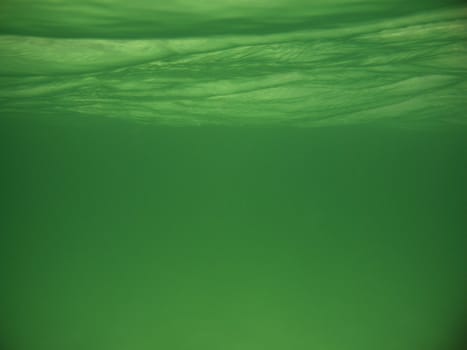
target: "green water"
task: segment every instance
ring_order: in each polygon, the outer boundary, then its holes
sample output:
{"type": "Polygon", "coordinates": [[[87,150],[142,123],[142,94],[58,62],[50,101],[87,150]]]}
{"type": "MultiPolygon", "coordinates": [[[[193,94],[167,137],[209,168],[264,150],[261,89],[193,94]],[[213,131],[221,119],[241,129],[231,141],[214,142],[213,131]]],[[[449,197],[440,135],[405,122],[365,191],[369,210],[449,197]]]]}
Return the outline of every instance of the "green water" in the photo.
{"type": "Polygon", "coordinates": [[[467,184],[467,6],[461,1],[270,0],[177,0],[165,3],[146,0],[0,0],[0,348],[12,350],[460,350],[467,308],[467,184]]]}

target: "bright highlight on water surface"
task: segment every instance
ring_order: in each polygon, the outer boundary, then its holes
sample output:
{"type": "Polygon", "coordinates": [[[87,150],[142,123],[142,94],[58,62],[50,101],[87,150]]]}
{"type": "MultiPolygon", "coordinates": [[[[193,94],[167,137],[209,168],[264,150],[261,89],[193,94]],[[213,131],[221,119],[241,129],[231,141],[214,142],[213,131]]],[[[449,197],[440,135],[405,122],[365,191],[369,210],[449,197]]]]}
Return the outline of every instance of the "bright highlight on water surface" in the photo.
{"type": "Polygon", "coordinates": [[[275,125],[314,126],[382,122],[403,126],[421,124],[465,124],[467,80],[467,8],[457,1],[426,1],[422,2],[390,1],[301,0],[285,1],[196,1],[181,0],[163,4],[151,1],[116,1],[98,0],[85,2],[8,0],[2,3],[0,15],[0,113],[12,115],[33,112],[38,115],[60,115],[71,113],[98,118],[109,117],[175,125],[275,125]]]}

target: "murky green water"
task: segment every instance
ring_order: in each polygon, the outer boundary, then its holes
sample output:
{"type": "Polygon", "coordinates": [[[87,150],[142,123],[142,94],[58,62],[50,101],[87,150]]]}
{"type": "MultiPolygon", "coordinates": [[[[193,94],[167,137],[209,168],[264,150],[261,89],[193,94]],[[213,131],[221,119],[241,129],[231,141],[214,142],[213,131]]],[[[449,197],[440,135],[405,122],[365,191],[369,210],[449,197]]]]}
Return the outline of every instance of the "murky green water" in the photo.
{"type": "Polygon", "coordinates": [[[2,0],[0,6],[0,344],[5,349],[24,350],[459,350],[466,308],[467,190],[467,9],[462,1],[258,0],[177,0],[172,2],[108,0],[2,0]]]}

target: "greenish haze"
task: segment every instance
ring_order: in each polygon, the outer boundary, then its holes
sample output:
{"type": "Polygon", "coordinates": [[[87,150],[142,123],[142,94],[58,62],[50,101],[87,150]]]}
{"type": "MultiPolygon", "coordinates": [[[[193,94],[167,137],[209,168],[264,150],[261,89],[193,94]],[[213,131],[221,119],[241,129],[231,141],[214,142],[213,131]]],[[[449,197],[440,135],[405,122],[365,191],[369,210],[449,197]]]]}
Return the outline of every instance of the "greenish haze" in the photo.
{"type": "Polygon", "coordinates": [[[164,3],[146,0],[0,0],[0,348],[11,350],[460,350],[467,312],[467,184],[467,8],[462,1],[338,0],[176,0],[164,3]]]}

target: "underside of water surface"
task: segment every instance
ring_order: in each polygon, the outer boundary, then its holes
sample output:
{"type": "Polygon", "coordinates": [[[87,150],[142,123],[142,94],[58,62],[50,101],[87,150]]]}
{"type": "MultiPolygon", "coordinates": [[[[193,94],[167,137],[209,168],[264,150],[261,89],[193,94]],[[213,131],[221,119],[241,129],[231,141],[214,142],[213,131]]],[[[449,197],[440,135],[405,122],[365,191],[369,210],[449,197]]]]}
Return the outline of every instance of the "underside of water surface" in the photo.
{"type": "Polygon", "coordinates": [[[3,0],[0,7],[0,114],[19,115],[34,110],[36,115],[58,115],[75,113],[93,118],[110,117],[173,125],[279,125],[314,126],[368,123],[388,123],[402,127],[466,123],[467,57],[467,9],[462,1],[339,0],[207,1],[178,0],[167,3],[145,0],[133,2],[123,0],[53,1],[3,0]]]}

